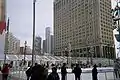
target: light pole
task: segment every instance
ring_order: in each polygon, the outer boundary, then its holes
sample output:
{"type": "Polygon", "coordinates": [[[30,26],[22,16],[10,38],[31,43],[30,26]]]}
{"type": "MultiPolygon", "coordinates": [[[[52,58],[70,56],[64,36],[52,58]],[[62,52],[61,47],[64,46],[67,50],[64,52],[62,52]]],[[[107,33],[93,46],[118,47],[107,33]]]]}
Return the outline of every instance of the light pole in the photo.
{"type": "Polygon", "coordinates": [[[109,65],[110,67],[110,62],[111,56],[110,45],[109,43],[108,45],[108,59],[109,65]]]}
{"type": "Polygon", "coordinates": [[[35,46],[34,48],[35,44],[34,41],[35,43],[35,6],[36,0],[33,0],[33,37],[32,50],[32,67],[34,64],[34,60],[35,50],[35,46]]]}
{"type": "Polygon", "coordinates": [[[24,46],[25,44],[24,55],[24,66],[25,64],[25,58],[26,60],[25,56],[26,58],[26,53],[27,41],[25,41],[24,46]]]}
{"type": "Polygon", "coordinates": [[[65,55],[67,58],[67,65],[68,63],[68,57],[69,53],[66,47],[65,50],[65,55]]]}
{"type": "Polygon", "coordinates": [[[4,65],[6,62],[6,56],[8,55],[6,55],[8,52],[9,45],[8,47],[9,43],[8,39],[9,35],[9,17],[7,23],[7,24],[6,28],[7,27],[6,31],[7,31],[6,35],[4,36],[6,36],[5,41],[5,47],[4,60],[4,65]]]}
{"type": "Polygon", "coordinates": [[[92,45],[90,48],[90,52],[89,50],[91,57],[90,55],[90,60],[92,66],[93,64],[93,59],[94,47],[92,45]]]}

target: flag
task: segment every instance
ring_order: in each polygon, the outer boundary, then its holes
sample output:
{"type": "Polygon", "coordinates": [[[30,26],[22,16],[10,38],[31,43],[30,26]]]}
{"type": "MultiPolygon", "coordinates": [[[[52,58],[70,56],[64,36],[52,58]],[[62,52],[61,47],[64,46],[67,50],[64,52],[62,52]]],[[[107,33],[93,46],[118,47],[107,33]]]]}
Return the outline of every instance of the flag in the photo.
{"type": "Polygon", "coordinates": [[[7,32],[9,32],[9,19],[8,17],[7,23],[7,27],[6,28],[7,32]]]}
{"type": "Polygon", "coordinates": [[[3,32],[6,28],[6,22],[4,21],[0,21],[0,34],[4,33],[3,32]]]}

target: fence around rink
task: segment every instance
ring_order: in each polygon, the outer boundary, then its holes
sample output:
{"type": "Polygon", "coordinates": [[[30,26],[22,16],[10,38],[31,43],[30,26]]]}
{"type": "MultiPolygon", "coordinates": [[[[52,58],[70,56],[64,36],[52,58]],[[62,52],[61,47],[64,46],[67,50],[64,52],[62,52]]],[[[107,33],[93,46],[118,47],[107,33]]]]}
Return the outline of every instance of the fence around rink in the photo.
{"type": "MultiPolygon", "coordinates": [[[[116,79],[114,71],[115,70],[111,67],[107,67],[105,68],[98,68],[98,80],[120,80],[120,79],[116,79]]],[[[13,78],[17,78],[19,80],[26,80],[26,76],[25,72],[26,70],[22,68],[20,68],[16,70],[15,69],[11,71],[9,78],[11,78],[11,80],[13,80],[13,78]]],[[[84,69],[82,68],[81,80],[92,80],[92,73],[91,75],[92,68],[86,68],[84,69]]],[[[72,69],[67,69],[68,74],[67,77],[68,77],[67,80],[74,80],[74,76],[72,72],[72,69]]],[[[57,70],[57,71],[59,74],[59,75],[61,79],[60,69],[57,70]]],[[[51,71],[52,70],[48,70],[49,74],[51,71]]]]}

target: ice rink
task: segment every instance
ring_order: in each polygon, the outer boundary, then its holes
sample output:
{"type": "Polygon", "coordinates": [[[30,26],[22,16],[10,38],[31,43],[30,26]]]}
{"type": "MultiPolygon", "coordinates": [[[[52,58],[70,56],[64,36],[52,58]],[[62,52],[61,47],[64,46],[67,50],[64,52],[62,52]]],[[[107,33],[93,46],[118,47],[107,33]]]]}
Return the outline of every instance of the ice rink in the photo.
{"type": "MultiPolygon", "coordinates": [[[[111,67],[107,68],[109,67],[105,68],[98,68],[98,80],[115,80],[115,76],[113,72],[113,68],[109,68],[111,67]]],[[[91,72],[92,68],[85,68],[87,69],[82,69],[82,73],[83,72],[81,75],[81,80],[92,80],[92,73],[91,72]]],[[[19,77],[23,79],[24,78],[26,80],[26,76],[24,71],[17,71],[19,72],[15,72],[14,71],[13,76],[19,77]]],[[[70,72],[73,71],[71,69],[67,69],[68,73],[67,76],[67,80],[76,80],[74,78],[74,74],[70,72]]],[[[57,70],[58,74],[59,72],[59,77],[61,78],[61,75],[60,70],[57,70]]],[[[51,71],[52,70],[49,70],[49,74],[51,71]]],[[[62,79],[60,79],[60,80],[61,80],[62,79]]]]}

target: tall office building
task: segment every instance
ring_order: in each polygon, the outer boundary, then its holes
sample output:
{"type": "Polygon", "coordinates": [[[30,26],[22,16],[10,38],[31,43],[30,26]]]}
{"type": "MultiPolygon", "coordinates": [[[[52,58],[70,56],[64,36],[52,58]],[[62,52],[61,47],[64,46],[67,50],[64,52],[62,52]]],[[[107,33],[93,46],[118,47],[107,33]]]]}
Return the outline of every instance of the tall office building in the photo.
{"type": "Polygon", "coordinates": [[[24,55],[25,52],[25,55],[31,55],[32,53],[32,48],[31,50],[30,46],[26,46],[26,53],[25,51],[25,47],[20,47],[20,53],[18,54],[24,55]]]}
{"type": "Polygon", "coordinates": [[[46,53],[49,53],[50,55],[51,51],[51,35],[50,37],[51,32],[50,27],[47,27],[45,32],[46,38],[46,50],[47,48],[46,53]]]}
{"type": "Polygon", "coordinates": [[[45,48],[47,48],[46,44],[46,40],[43,40],[43,54],[47,52],[47,49],[45,48]]]}
{"type": "MultiPolygon", "coordinates": [[[[7,40],[8,39],[7,49],[5,49],[5,53],[8,54],[19,54],[20,50],[20,40],[15,37],[12,33],[9,33],[8,36],[7,40]]],[[[7,37],[7,36],[6,35],[6,37],[7,37]]]]}
{"type": "Polygon", "coordinates": [[[51,54],[54,55],[54,35],[51,35],[51,54]]]}
{"type": "Polygon", "coordinates": [[[35,38],[35,54],[40,55],[41,55],[41,44],[42,38],[38,36],[35,38]]]}
{"type": "Polygon", "coordinates": [[[55,46],[55,54],[57,55],[61,55],[65,50],[65,49],[68,45],[70,42],[72,51],[71,49],[72,54],[81,53],[83,54],[81,55],[78,56],[83,56],[85,57],[89,55],[90,47],[94,48],[93,49],[93,57],[98,57],[113,58],[115,54],[114,51],[114,46],[112,25],[111,8],[111,0],[54,0],[54,28],[55,46]]]}

